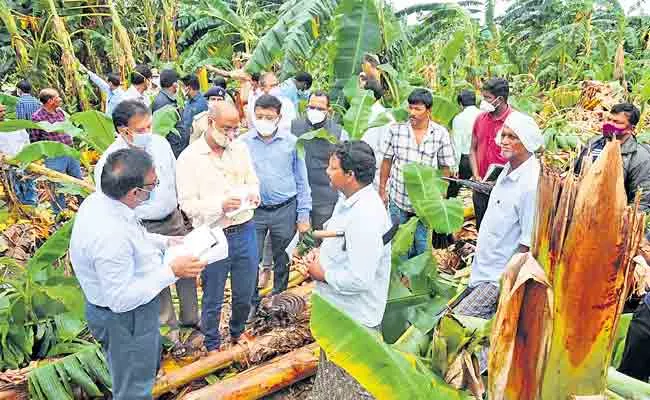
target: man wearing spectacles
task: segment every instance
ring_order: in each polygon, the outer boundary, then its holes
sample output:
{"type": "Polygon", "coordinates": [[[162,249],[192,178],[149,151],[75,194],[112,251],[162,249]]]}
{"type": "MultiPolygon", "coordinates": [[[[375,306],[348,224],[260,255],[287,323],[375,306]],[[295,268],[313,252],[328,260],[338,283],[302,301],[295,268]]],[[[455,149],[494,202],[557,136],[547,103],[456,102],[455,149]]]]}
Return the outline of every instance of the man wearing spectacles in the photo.
{"type": "MultiPolygon", "coordinates": [[[[187,232],[184,219],[178,207],[176,188],[176,160],[170,144],[164,137],[151,133],[152,116],[147,106],[136,100],[126,100],[117,105],[113,113],[113,122],[118,134],[116,139],[103,154],[95,168],[95,179],[97,190],[101,191],[102,170],[107,158],[116,151],[127,148],[144,149],[152,158],[158,178],[142,186],[141,191],[148,193],[147,200],[138,205],[134,211],[148,232],[172,236],[184,236],[187,232]]],[[[179,330],[180,326],[196,327],[198,323],[198,305],[195,279],[180,279],[175,283],[180,305],[180,323],[177,318],[172,301],[170,288],[163,289],[160,294],[160,323],[169,325],[170,330],[169,337],[180,349],[179,330]]]]}
{"type": "Polygon", "coordinates": [[[220,220],[224,215],[230,219],[230,226],[224,229],[228,245],[228,257],[208,265],[201,275],[203,290],[201,328],[205,336],[204,344],[208,352],[219,352],[222,340],[219,329],[226,280],[230,273],[232,295],[230,329],[231,342],[236,343],[243,332],[250,307],[257,271],[258,257],[255,226],[252,220],[253,210],[259,203],[259,185],[247,146],[239,140],[235,140],[240,124],[239,114],[234,105],[221,100],[208,110],[209,128],[202,137],[191,143],[179,157],[177,167],[177,185],[179,204],[190,219],[194,228],[220,220]]]}

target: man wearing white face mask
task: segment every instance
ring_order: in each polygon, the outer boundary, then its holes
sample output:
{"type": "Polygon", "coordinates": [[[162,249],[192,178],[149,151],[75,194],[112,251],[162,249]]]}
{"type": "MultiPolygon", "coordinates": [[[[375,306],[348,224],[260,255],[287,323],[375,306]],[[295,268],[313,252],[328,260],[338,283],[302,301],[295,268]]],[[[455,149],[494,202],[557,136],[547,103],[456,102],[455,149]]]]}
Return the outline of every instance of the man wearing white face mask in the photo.
{"type": "MultiPolygon", "coordinates": [[[[326,171],[330,154],[335,146],[324,139],[313,139],[304,143],[305,155],[305,160],[312,197],[311,223],[314,229],[322,229],[323,225],[331,216],[338,199],[338,193],[330,184],[326,171]]],[[[291,132],[297,137],[319,129],[324,129],[340,142],[348,140],[348,135],[341,125],[332,119],[329,94],[322,91],[316,91],[310,95],[307,110],[307,118],[294,120],[291,127],[291,132]]]]}
{"type": "MultiPolygon", "coordinates": [[[[101,192],[101,179],[103,167],[109,155],[121,149],[130,148],[142,149],[150,155],[153,161],[159,183],[151,192],[149,199],[136,207],[133,211],[149,232],[170,236],[183,236],[187,233],[183,217],[178,208],[176,189],[176,160],[169,143],[163,136],[151,134],[151,113],[147,107],[137,100],[126,100],[117,105],[112,116],[114,125],[118,133],[118,137],[104,153],[96,165],[94,174],[97,190],[101,192]]],[[[195,279],[178,279],[176,287],[180,302],[180,324],[186,326],[195,326],[198,322],[198,306],[195,279]]],[[[170,336],[171,341],[178,342],[179,322],[173,307],[170,289],[166,287],[160,294],[160,323],[170,325],[170,336]]]]}
{"type": "Polygon", "coordinates": [[[276,75],[272,72],[268,72],[261,75],[260,80],[260,91],[259,95],[253,97],[249,102],[246,110],[249,127],[254,127],[253,123],[255,118],[255,105],[260,96],[264,94],[271,95],[279,99],[282,105],[282,114],[278,126],[281,129],[286,130],[290,130],[292,121],[297,117],[296,109],[292,101],[283,95],[282,91],[279,86],[279,81],[276,75]]]}
{"type": "MultiPolygon", "coordinates": [[[[273,295],[285,291],[288,284],[288,256],[285,250],[293,238],[297,230],[302,234],[310,229],[310,212],[312,208],[312,202],[305,160],[299,157],[296,148],[297,138],[287,130],[278,126],[281,116],[282,102],[272,95],[263,95],[256,101],[254,127],[241,138],[248,145],[256,172],[260,182],[261,203],[255,212],[254,218],[258,241],[258,250],[261,255],[265,236],[270,230],[270,235],[274,266],[273,295]]],[[[253,313],[260,301],[257,291],[253,301],[253,313]]]]}

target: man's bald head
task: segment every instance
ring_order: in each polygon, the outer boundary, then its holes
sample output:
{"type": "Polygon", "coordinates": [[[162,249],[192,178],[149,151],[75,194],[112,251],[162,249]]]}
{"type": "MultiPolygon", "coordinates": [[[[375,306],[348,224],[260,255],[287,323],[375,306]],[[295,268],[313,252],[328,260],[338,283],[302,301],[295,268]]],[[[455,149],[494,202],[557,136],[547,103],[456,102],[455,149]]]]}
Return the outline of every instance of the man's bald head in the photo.
{"type": "Polygon", "coordinates": [[[263,91],[267,94],[269,94],[271,90],[279,86],[279,81],[275,73],[271,72],[265,72],[260,78],[260,85],[263,91]]]}
{"type": "Polygon", "coordinates": [[[59,93],[56,89],[52,88],[44,88],[39,93],[39,99],[45,108],[54,109],[61,105],[61,99],[59,93]]]}
{"type": "Polygon", "coordinates": [[[216,102],[210,105],[208,112],[208,117],[218,125],[216,126],[221,126],[219,121],[227,121],[228,123],[233,122],[237,125],[239,125],[240,118],[239,117],[239,113],[236,107],[232,104],[224,101],[219,101],[221,102],[216,102]]]}

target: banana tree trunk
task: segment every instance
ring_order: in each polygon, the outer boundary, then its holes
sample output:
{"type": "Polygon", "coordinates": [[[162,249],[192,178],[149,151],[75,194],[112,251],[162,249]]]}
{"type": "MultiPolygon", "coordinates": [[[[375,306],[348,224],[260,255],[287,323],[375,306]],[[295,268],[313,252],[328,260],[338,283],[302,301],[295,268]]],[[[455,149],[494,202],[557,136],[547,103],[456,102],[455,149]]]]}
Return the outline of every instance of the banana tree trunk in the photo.
{"type": "Polygon", "coordinates": [[[5,0],[0,0],[0,18],[6,27],[11,39],[11,44],[16,54],[16,61],[19,73],[25,75],[29,69],[30,60],[24,43],[16,24],[15,19],[11,12],[11,9],[5,0]]]}
{"type": "Polygon", "coordinates": [[[166,0],[162,0],[163,13],[161,16],[162,49],[162,60],[167,61],[175,61],[178,57],[176,45],[176,33],[174,23],[176,12],[176,4],[174,1],[166,0]]]}
{"type": "Polygon", "coordinates": [[[206,400],[210,399],[233,400],[252,400],[259,399],[315,374],[318,366],[319,348],[316,342],[274,359],[269,363],[246,371],[226,380],[190,393],[182,398],[185,400],[206,400]]]}
{"type": "Polygon", "coordinates": [[[127,32],[122,23],[117,9],[114,4],[113,0],[108,0],[112,21],[113,52],[120,71],[131,70],[135,67],[136,63],[134,58],[130,39],[127,32]]]}
{"type": "MultiPolygon", "coordinates": [[[[35,163],[29,163],[25,168],[28,172],[43,176],[53,181],[58,182],[67,183],[80,186],[92,193],[95,191],[95,186],[86,181],[75,178],[66,174],[55,171],[35,163]]],[[[4,157],[0,157],[0,164],[5,163],[13,166],[22,168],[22,166],[19,162],[4,157]]]]}
{"type": "MultiPolygon", "coordinates": [[[[228,349],[200,359],[190,364],[161,377],[155,384],[152,393],[154,397],[158,397],[165,393],[181,387],[195,380],[206,376],[216,371],[221,370],[230,366],[237,362],[250,361],[252,357],[256,357],[261,358],[265,352],[273,351],[282,347],[281,344],[285,342],[291,342],[297,340],[292,336],[297,333],[290,329],[286,331],[280,330],[276,330],[272,331],[267,334],[257,337],[245,344],[238,344],[228,349]]],[[[314,287],[314,284],[307,284],[290,290],[291,293],[304,297],[309,296],[314,287]]]]}
{"type": "Polygon", "coordinates": [[[65,26],[63,19],[60,18],[54,0],[46,0],[51,14],[54,32],[54,35],[62,49],[61,63],[64,71],[65,79],[65,87],[66,95],[71,99],[78,98],[82,110],[87,110],[91,108],[82,82],[78,73],[78,62],[75,56],[70,36],[65,26]]]}
{"type": "Polygon", "coordinates": [[[143,12],[145,19],[147,27],[147,38],[149,50],[153,56],[158,54],[156,46],[156,18],[153,5],[151,0],[143,0],[143,12]]]}

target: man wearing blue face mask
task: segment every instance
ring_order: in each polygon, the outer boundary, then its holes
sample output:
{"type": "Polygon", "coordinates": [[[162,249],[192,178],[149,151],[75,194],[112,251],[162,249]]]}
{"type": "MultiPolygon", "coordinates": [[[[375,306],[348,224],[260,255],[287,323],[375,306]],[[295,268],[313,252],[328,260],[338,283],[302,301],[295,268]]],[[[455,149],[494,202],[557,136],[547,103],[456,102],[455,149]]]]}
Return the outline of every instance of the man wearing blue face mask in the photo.
{"type": "MultiPolygon", "coordinates": [[[[143,150],[151,156],[160,183],[151,191],[147,200],[135,208],[134,212],[149,232],[170,236],[184,236],[187,232],[183,217],[178,208],[176,188],[176,159],[169,143],[163,136],[151,134],[152,115],[149,109],[137,100],[127,100],[120,103],[115,109],[112,116],[114,125],[118,135],[116,139],[103,154],[96,166],[94,174],[97,190],[101,192],[101,179],[103,166],[110,154],[125,148],[135,148],[143,150]]],[[[175,283],[180,302],[180,324],[184,326],[195,326],[198,322],[198,306],[195,279],[180,279],[175,283]]],[[[160,294],[160,322],[170,327],[169,339],[179,344],[178,330],[179,324],[172,302],[170,288],[165,288],[160,294]]]]}

